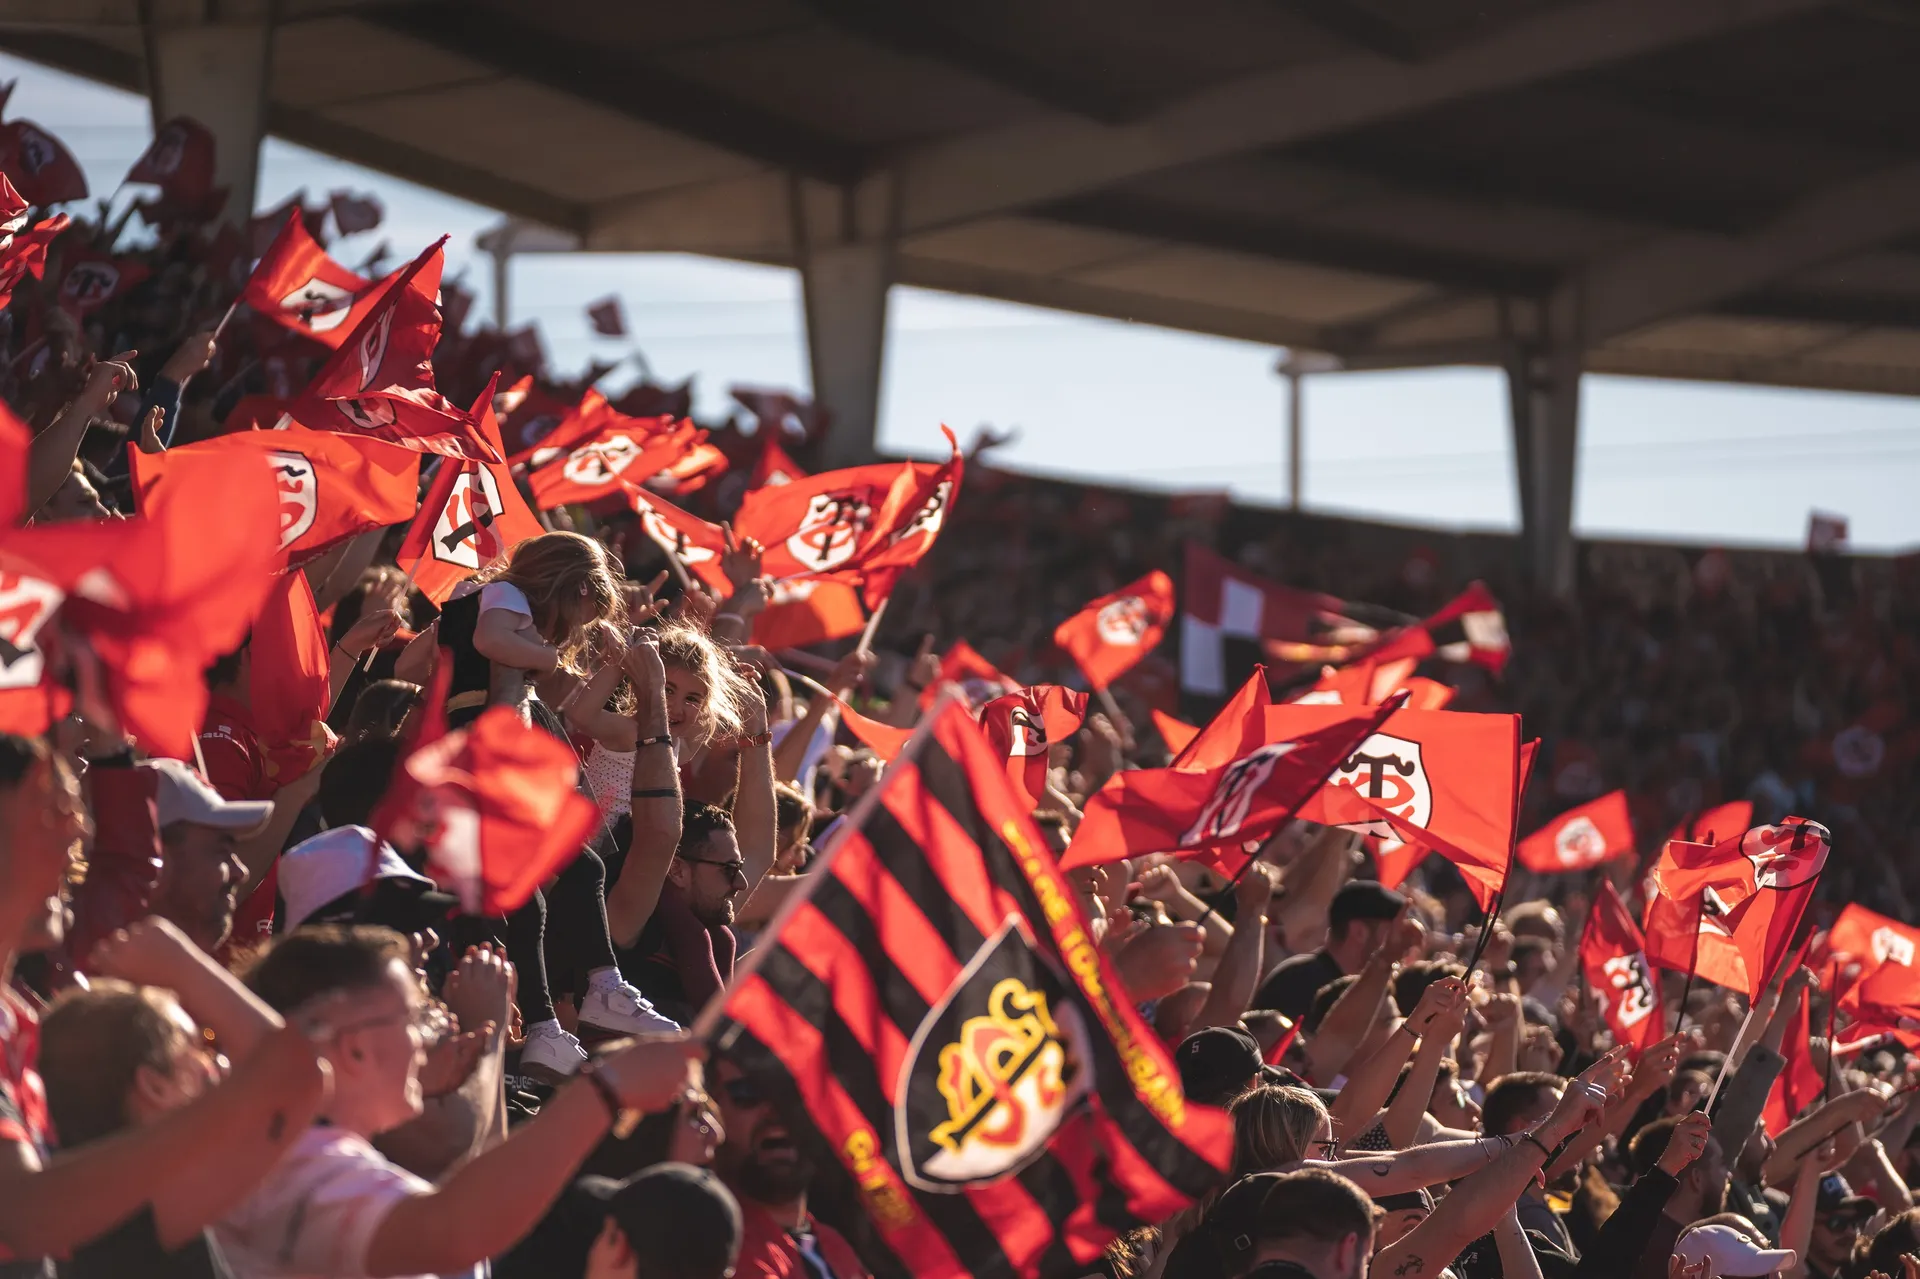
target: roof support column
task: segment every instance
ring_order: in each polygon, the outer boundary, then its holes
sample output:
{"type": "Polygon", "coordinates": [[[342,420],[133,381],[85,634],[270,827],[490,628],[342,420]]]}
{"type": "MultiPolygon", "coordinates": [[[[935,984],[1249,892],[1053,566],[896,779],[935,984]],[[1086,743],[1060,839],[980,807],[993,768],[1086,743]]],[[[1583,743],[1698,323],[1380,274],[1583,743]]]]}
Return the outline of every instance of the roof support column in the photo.
{"type": "Polygon", "coordinates": [[[201,122],[215,137],[215,184],[230,188],[222,218],[243,227],[255,208],[260,147],[265,134],[270,58],[271,25],[265,5],[250,21],[167,21],[176,5],[156,5],[144,29],[152,116],[155,128],[182,114],[201,122]]]}
{"type": "Polygon", "coordinates": [[[1582,363],[1577,352],[1541,352],[1518,348],[1510,355],[1506,365],[1512,420],[1517,486],[1522,519],[1521,546],[1524,566],[1535,586],[1560,598],[1572,595],[1576,564],[1572,522],[1582,363]]]}
{"type": "Polygon", "coordinates": [[[820,458],[830,470],[860,464],[877,457],[877,428],[886,334],[887,300],[892,277],[895,242],[891,227],[894,211],[893,184],[886,180],[843,189],[797,179],[790,186],[796,261],[800,268],[813,398],[830,412],[830,424],[820,458]]]}

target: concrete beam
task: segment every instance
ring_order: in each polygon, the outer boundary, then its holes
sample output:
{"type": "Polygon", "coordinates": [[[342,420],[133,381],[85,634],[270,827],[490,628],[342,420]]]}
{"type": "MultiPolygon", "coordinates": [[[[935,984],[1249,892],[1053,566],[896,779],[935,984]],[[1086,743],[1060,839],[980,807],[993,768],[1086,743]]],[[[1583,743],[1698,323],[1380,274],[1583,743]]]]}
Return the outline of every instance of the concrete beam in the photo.
{"type": "Polygon", "coordinates": [[[1892,241],[1920,229],[1920,163],[1908,163],[1881,170],[1812,194],[1763,227],[1748,234],[1730,237],[1690,233],[1666,235],[1591,263],[1571,274],[1555,293],[1550,313],[1555,342],[1568,341],[1588,349],[1662,319],[1705,309],[1805,269],[1892,241]]]}
{"type": "Polygon", "coordinates": [[[821,458],[829,469],[858,465],[877,458],[877,427],[886,335],[886,310],[892,278],[894,242],[885,225],[890,212],[885,201],[860,201],[855,192],[795,179],[789,193],[793,251],[800,270],[813,399],[829,411],[831,419],[821,458]]]}
{"type": "Polygon", "coordinates": [[[1521,544],[1527,572],[1538,587],[1560,598],[1572,595],[1576,579],[1575,545],[1572,529],[1581,381],[1580,356],[1575,352],[1512,351],[1506,367],[1513,427],[1516,477],[1523,523],[1521,544]]]}
{"type": "Polygon", "coordinates": [[[147,73],[154,128],[177,116],[191,116],[212,131],[215,141],[215,184],[231,188],[222,219],[244,226],[255,208],[260,147],[266,134],[269,92],[271,25],[265,20],[184,25],[150,25],[145,28],[147,73]]]}

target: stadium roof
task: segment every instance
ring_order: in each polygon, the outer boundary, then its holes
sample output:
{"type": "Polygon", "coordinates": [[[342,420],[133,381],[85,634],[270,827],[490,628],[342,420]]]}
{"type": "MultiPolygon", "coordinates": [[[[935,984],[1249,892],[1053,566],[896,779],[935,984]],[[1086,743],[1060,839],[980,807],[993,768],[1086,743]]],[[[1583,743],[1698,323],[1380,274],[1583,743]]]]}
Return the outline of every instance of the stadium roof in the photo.
{"type": "MultiPolygon", "coordinates": [[[[1110,0],[710,0],[694,5],[646,0],[278,0],[266,123],[276,135],[558,228],[585,249],[685,251],[791,264],[803,226],[838,222],[851,238],[888,237],[893,280],[1338,354],[1351,368],[1501,361],[1514,344],[1580,348],[1587,370],[1920,394],[1920,31],[1920,5],[1904,0],[1110,0]]],[[[0,48],[138,91],[146,86],[144,12],[165,21],[176,0],[0,0],[0,48]]]]}

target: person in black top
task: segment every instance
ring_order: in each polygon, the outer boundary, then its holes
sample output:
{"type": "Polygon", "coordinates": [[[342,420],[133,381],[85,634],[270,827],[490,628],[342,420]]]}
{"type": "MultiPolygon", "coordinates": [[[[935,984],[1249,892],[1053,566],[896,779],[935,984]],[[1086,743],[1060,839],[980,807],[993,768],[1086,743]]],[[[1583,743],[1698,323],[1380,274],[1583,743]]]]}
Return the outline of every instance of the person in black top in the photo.
{"type": "Polygon", "coordinates": [[[1355,881],[1345,884],[1332,898],[1327,943],[1320,950],[1287,958],[1268,975],[1253,1001],[1253,1007],[1276,1010],[1297,1021],[1307,1013],[1316,992],[1337,978],[1360,969],[1369,955],[1381,945],[1408,900],[1401,894],[1372,881],[1355,881]]]}

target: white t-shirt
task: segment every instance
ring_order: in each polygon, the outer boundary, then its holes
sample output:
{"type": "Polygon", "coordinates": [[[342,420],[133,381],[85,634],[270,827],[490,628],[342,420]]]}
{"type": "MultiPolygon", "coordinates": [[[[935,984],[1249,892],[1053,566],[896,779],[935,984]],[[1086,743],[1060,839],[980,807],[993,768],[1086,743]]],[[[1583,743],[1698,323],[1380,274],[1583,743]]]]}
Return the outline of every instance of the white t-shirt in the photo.
{"type": "Polygon", "coordinates": [[[481,600],[479,610],[481,614],[495,610],[504,610],[522,615],[531,620],[533,610],[522,589],[503,580],[486,583],[481,589],[481,600]]]}
{"type": "MultiPolygon", "coordinates": [[[[396,1204],[405,1198],[433,1192],[434,1186],[387,1160],[363,1138],[336,1128],[315,1125],[297,1139],[252,1194],[213,1228],[215,1236],[236,1279],[361,1279],[366,1275],[367,1253],[376,1231],[396,1204]]],[[[440,1279],[485,1279],[489,1268],[484,1264],[440,1279]]]]}

